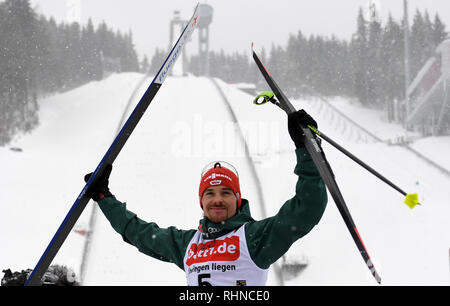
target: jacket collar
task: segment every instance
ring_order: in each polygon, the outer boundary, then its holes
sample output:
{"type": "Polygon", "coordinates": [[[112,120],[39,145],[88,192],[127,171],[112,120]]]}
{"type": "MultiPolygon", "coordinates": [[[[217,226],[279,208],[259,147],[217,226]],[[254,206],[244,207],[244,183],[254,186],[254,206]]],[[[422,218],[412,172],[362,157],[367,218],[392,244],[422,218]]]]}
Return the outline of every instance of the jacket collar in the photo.
{"type": "Polygon", "coordinates": [[[251,216],[248,200],[242,199],[241,207],[237,214],[231,218],[223,222],[219,223],[215,223],[211,221],[206,217],[200,220],[199,229],[204,239],[215,239],[224,235],[240,227],[244,224],[250,221],[255,221],[251,216]]]}

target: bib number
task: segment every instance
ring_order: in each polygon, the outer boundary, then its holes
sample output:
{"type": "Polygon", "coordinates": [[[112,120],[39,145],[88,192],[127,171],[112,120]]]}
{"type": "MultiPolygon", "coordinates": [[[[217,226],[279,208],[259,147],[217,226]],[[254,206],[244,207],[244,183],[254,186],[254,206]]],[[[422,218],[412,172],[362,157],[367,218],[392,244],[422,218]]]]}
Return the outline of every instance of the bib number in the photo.
{"type": "Polygon", "coordinates": [[[209,282],[205,281],[204,280],[204,279],[211,278],[211,274],[199,274],[198,277],[198,285],[201,286],[212,286],[209,282]]]}

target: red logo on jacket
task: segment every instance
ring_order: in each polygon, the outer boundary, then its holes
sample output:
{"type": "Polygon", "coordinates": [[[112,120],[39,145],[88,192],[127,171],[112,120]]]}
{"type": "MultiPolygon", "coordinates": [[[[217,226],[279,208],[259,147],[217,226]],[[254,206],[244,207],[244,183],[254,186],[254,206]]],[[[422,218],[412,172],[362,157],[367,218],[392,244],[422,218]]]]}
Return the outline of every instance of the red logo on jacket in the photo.
{"type": "Polygon", "coordinates": [[[191,266],[192,264],[213,261],[234,261],[238,259],[240,255],[240,249],[239,236],[234,236],[221,240],[217,240],[204,243],[197,244],[193,243],[190,248],[188,252],[188,257],[186,263],[187,266],[191,266]]]}

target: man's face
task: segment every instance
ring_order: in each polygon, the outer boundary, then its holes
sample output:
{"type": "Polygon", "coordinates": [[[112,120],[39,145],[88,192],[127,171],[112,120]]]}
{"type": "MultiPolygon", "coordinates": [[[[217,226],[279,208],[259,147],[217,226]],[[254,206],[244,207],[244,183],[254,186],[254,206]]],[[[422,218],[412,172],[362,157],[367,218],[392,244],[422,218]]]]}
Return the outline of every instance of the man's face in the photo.
{"type": "Polygon", "coordinates": [[[237,198],[232,189],[228,187],[224,186],[214,186],[206,189],[203,195],[201,200],[203,208],[204,214],[210,220],[215,223],[219,223],[223,221],[227,220],[235,215],[237,210],[237,198]]]}

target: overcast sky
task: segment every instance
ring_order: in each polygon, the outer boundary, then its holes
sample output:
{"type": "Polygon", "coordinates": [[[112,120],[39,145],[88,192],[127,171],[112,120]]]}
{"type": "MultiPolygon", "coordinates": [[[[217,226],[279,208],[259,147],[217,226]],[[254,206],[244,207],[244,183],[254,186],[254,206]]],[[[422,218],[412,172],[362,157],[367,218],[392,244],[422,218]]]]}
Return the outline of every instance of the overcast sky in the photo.
{"type": "MultiPolygon", "coordinates": [[[[296,33],[300,30],[305,34],[335,35],[340,38],[349,39],[356,30],[356,19],[359,8],[367,9],[369,0],[205,0],[199,2],[206,3],[214,8],[213,22],[210,28],[210,46],[213,51],[223,49],[227,52],[250,52],[250,44],[254,41],[257,47],[265,47],[269,49],[272,43],[285,45],[290,33],[296,33]]],[[[198,0],[80,0],[31,0],[32,5],[41,13],[47,16],[53,16],[58,22],[78,20],[84,25],[89,17],[96,25],[104,20],[112,28],[125,32],[132,30],[137,50],[141,58],[145,54],[151,57],[156,47],[167,48],[169,43],[169,26],[175,10],[179,10],[182,19],[189,19],[198,0]]],[[[450,0],[409,0],[410,23],[416,9],[423,11],[427,9],[432,18],[437,12],[450,31],[450,0]]],[[[390,12],[397,21],[403,17],[403,0],[370,0],[378,5],[382,23],[390,12]]],[[[187,52],[196,53],[198,41],[195,37],[187,52]]]]}

